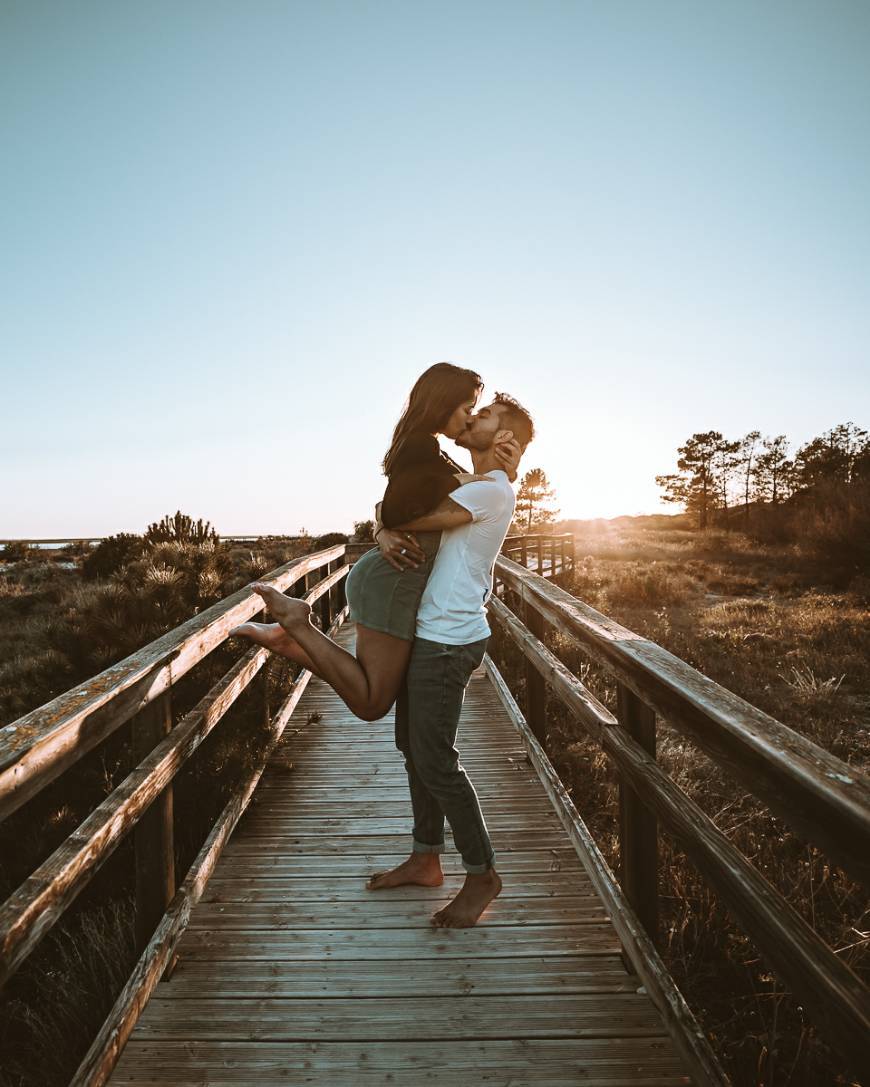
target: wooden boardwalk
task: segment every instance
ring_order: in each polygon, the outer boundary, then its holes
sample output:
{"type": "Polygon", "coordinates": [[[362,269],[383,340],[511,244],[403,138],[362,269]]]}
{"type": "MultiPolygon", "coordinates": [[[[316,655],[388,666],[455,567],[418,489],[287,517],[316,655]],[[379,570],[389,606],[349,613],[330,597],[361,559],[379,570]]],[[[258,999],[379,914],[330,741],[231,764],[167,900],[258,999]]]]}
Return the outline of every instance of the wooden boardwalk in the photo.
{"type": "MultiPolygon", "coordinates": [[[[374,724],[361,723],[320,680],[311,682],[260,782],[254,801],[230,840],[178,946],[179,961],[171,980],[159,983],[111,1075],[110,1084],[321,1084],[325,1087],[378,1084],[588,1085],[670,1087],[691,1082],[659,1015],[637,978],[624,967],[616,934],[488,676],[471,677],[457,747],[480,797],[505,889],[473,929],[440,929],[428,918],[457,892],[465,876],[448,828],[443,887],[367,891],[367,876],[398,863],[410,850],[412,817],[402,756],[394,746],[392,715],[374,724]]],[[[340,640],[350,643],[353,629],[342,629],[340,640]]]]}

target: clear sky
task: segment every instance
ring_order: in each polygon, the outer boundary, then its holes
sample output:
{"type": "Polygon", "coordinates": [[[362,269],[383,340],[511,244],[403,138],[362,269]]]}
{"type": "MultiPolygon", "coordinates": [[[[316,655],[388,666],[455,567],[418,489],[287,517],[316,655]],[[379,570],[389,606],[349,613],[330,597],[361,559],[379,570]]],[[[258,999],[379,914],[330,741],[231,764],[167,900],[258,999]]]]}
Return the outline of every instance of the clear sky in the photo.
{"type": "Polygon", "coordinates": [[[228,533],[346,530],[369,514],[385,483],[378,467],[408,390],[428,364],[447,359],[480,371],[489,392],[507,390],[531,408],[540,433],[523,465],[547,470],[565,516],[609,516],[660,509],[654,474],[672,470],[676,446],[695,430],[785,432],[798,443],[842,421],[870,426],[870,4],[856,0],[512,2],[296,2],[0,0],[0,353],[0,537],[134,532],[178,507],[228,533]]]}

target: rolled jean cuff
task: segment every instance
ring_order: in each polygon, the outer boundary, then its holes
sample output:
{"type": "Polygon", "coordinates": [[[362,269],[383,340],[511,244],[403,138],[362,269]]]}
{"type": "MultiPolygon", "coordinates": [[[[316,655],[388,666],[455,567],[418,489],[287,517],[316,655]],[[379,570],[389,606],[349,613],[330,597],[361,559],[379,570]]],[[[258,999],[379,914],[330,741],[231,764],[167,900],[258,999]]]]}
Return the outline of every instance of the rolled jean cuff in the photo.
{"type": "Polygon", "coordinates": [[[465,871],[470,874],[484,874],[492,868],[494,867],[495,856],[494,854],[490,857],[489,861],[483,864],[469,864],[462,860],[462,864],[465,871]]]}
{"type": "Polygon", "coordinates": [[[413,839],[413,851],[420,853],[444,853],[446,848],[444,842],[435,845],[419,842],[415,839],[413,839]]]}

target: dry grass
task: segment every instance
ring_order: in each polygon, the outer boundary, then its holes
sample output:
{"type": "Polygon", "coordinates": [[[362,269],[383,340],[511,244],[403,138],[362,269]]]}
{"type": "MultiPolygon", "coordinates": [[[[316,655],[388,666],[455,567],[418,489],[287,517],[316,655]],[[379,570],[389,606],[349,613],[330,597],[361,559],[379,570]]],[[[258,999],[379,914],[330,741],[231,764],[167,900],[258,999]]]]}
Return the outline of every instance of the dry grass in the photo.
{"type": "MultiPolygon", "coordinates": [[[[625,523],[576,536],[576,576],[564,586],[589,604],[650,639],[852,765],[866,770],[870,761],[870,635],[866,594],[857,578],[854,591],[839,591],[819,580],[819,568],[805,565],[794,548],[765,548],[738,535],[648,531],[625,523]]],[[[855,1082],[839,1058],[817,1035],[798,1004],[770,972],[717,897],[682,854],[662,834],[659,869],[662,950],[677,981],[701,1021],[737,1087],[814,1087],[855,1082]]],[[[870,974],[870,920],[865,893],[805,843],[675,730],[659,722],[657,755],[663,767],[855,971],[870,974]]],[[[609,761],[552,699],[548,705],[548,752],[611,865],[618,868],[617,781],[609,761]]],[[[563,636],[551,634],[550,646],[606,704],[615,709],[615,683],[563,636]]],[[[494,644],[514,690],[522,688],[522,669],[515,649],[498,637],[494,644]]]]}

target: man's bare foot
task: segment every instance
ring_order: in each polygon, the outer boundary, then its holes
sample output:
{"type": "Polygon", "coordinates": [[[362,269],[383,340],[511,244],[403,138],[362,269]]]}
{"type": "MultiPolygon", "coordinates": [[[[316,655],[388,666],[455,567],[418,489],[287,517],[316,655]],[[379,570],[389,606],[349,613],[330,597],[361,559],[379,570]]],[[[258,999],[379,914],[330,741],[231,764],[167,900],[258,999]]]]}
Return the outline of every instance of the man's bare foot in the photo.
{"type": "Polygon", "coordinates": [[[494,868],[485,873],[477,874],[467,873],[463,887],[454,899],[431,917],[431,924],[440,927],[471,927],[475,924],[488,905],[502,890],[502,882],[494,868]]]}
{"type": "Polygon", "coordinates": [[[385,889],[410,884],[426,886],[440,886],[443,882],[443,874],[438,853],[419,853],[415,852],[404,862],[392,870],[372,875],[366,885],[369,890],[385,889]]]}
{"type": "Polygon", "coordinates": [[[310,622],[311,610],[311,605],[303,600],[288,597],[267,583],[255,582],[251,586],[252,590],[262,597],[272,614],[283,628],[291,633],[294,627],[304,626],[310,622]]]}
{"type": "Polygon", "coordinates": [[[297,644],[277,622],[269,624],[253,622],[247,622],[231,629],[228,634],[229,637],[245,637],[273,652],[285,655],[295,649],[297,644]]]}

